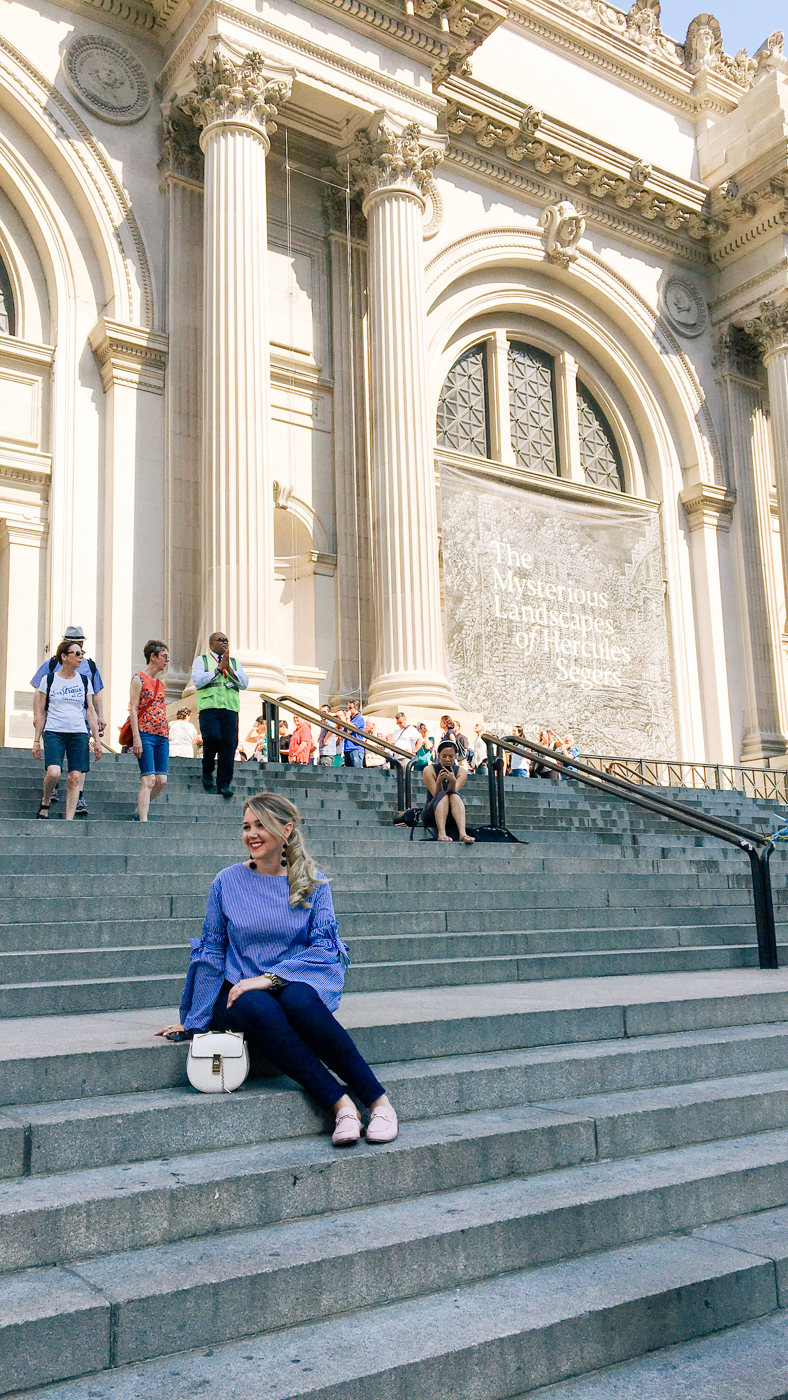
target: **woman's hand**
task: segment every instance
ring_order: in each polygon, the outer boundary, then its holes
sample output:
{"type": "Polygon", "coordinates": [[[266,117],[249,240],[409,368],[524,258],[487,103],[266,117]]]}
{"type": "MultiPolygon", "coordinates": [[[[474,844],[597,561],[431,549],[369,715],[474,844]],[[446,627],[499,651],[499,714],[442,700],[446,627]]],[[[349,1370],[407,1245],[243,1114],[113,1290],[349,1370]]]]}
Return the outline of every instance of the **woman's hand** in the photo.
{"type": "Polygon", "coordinates": [[[180,1024],[172,1024],[164,1027],[154,1033],[155,1036],[164,1037],[172,1033],[185,1032],[185,1027],[180,1024]]]}
{"type": "Polygon", "coordinates": [[[41,755],[41,747],[40,740],[35,740],[35,741],[32,747],[32,755],[36,761],[40,761],[41,755]]]}
{"type": "Polygon", "coordinates": [[[139,734],[133,738],[132,749],[134,756],[138,758],[138,759],[142,757],[143,749],[139,734]]]}
{"type": "Polygon", "coordinates": [[[251,990],[265,990],[271,987],[271,978],[266,975],[258,977],[243,979],[233,986],[228,994],[227,1001],[228,1010],[244,992],[251,990]]]}

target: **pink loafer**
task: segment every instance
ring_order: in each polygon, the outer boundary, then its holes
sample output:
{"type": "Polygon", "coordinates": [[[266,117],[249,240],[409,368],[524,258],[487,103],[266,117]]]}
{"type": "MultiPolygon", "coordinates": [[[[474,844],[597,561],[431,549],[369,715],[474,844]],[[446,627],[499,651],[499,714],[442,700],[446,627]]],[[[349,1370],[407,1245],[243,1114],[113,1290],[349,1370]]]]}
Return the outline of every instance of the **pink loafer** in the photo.
{"type": "Polygon", "coordinates": [[[337,1113],[335,1128],[331,1138],[335,1146],[346,1146],[351,1145],[359,1141],[361,1136],[361,1123],[355,1109],[343,1108],[337,1113]]]}
{"type": "Polygon", "coordinates": [[[378,1144],[387,1143],[395,1140],[398,1134],[398,1120],[394,1109],[387,1104],[372,1110],[366,1133],[366,1139],[368,1143],[378,1144]]]}

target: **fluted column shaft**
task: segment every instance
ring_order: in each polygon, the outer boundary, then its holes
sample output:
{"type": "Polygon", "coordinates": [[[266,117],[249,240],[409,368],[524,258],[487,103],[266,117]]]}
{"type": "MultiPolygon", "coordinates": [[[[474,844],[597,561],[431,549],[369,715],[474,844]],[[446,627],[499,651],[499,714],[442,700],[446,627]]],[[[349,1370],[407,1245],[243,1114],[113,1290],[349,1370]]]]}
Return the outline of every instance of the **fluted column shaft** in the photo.
{"type": "Polygon", "coordinates": [[[260,55],[250,54],[240,65],[220,56],[196,65],[197,89],[187,105],[201,131],[200,142],[205,158],[203,261],[203,585],[202,630],[205,637],[218,627],[227,631],[233,653],[243,661],[254,689],[283,686],[285,674],[275,655],[273,629],[274,552],[273,529],[273,481],[269,442],[269,346],[266,270],[267,248],[266,166],[274,101],[286,95],[287,84],[269,82],[260,55]]]}
{"type": "Polygon", "coordinates": [[[756,416],[760,408],[759,386],[737,374],[735,342],[718,347],[718,358],[721,362],[720,386],[725,410],[730,459],[737,500],[734,516],[735,551],[742,609],[743,664],[745,699],[745,724],[740,758],[742,762],[762,762],[765,758],[786,753],[786,742],[780,731],[778,689],[769,612],[768,581],[770,539],[762,532],[758,473],[753,449],[756,416]]]}
{"type": "Polygon", "coordinates": [[[368,221],[370,464],[377,658],[367,708],[393,715],[398,708],[447,707],[454,702],[446,671],[446,655],[441,613],[433,443],[429,411],[422,243],[423,187],[436,154],[420,150],[417,128],[407,128],[400,138],[384,126],[368,142],[362,182],[367,191],[363,209],[368,221]]]}
{"type": "Polygon", "coordinates": [[[762,348],[764,363],[767,369],[772,430],[784,590],[785,598],[788,603],[788,304],[766,301],[761,304],[759,318],[746,326],[762,348]]]}

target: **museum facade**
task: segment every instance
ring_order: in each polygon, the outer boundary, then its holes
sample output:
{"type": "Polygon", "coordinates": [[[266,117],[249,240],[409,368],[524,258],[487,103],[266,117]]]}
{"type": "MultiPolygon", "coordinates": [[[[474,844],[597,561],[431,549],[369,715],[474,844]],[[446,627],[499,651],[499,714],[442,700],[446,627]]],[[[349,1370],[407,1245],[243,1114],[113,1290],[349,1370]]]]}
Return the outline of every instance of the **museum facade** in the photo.
{"type": "Polygon", "coordinates": [[[251,678],[250,709],[261,691],[319,701],[358,697],[371,715],[483,714],[489,724],[570,727],[584,752],[785,765],[788,746],[788,66],[776,33],[753,55],[727,56],[717,20],[700,14],[681,43],[661,32],[659,0],[637,0],[627,13],[599,0],[76,0],[4,0],[0,28],[0,654],[3,743],[22,747],[32,739],[30,676],[69,623],[81,624],[106,679],[111,742],[127,712],[128,685],[148,637],[164,637],[172,653],[168,695],[178,699],[210,631],[224,628],[251,678]]]}

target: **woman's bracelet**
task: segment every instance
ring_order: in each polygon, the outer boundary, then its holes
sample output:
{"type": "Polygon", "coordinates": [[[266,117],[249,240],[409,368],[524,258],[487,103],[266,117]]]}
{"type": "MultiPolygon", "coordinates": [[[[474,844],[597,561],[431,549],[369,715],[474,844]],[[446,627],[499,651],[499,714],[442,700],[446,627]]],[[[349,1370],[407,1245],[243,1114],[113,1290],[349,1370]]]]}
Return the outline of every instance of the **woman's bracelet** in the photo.
{"type": "Polygon", "coordinates": [[[289,984],[283,979],[273,972],[266,972],[264,975],[270,979],[270,985],[269,990],[274,989],[278,989],[289,984]]]}

